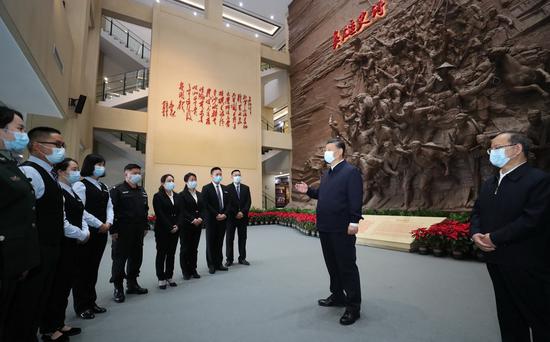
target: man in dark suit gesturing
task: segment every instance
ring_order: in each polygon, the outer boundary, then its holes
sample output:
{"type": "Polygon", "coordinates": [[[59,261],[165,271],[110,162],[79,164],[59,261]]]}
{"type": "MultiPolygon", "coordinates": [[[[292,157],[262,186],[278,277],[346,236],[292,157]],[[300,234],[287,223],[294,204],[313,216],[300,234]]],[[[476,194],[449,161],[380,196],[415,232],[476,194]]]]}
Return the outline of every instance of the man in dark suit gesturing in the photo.
{"type": "Polygon", "coordinates": [[[222,170],[218,167],[213,167],[211,171],[212,182],[206,185],[202,189],[202,193],[205,203],[207,211],[206,222],[206,246],[207,262],[210,274],[214,274],[216,270],[225,271],[229,269],[223,266],[223,242],[226,230],[227,221],[230,211],[230,201],[226,187],[221,184],[222,178],[222,170]]]}
{"type": "Polygon", "coordinates": [[[250,265],[246,258],[246,243],[247,235],[248,215],[251,205],[251,196],[249,187],[246,185],[241,183],[241,173],[239,169],[232,171],[233,182],[227,186],[231,203],[231,213],[228,219],[226,242],[226,266],[228,267],[232,265],[234,260],[233,243],[234,245],[235,230],[237,230],[238,236],[238,240],[239,256],[238,260],[239,264],[250,265]]]}
{"type": "Polygon", "coordinates": [[[550,175],[527,165],[528,141],[524,135],[516,133],[503,133],[494,138],[488,151],[491,163],[500,170],[499,175],[488,179],[483,185],[471,215],[471,236],[476,245],[485,252],[488,271],[493,283],[502,341],[531,341],[530,330],[533,336],[533,341],[550,341],[550,175]]]}
{"type": "Polygon", "coordinates": [[[330,169],[322,177],[318,189],[309,188],[304,182],[296,184],[296,190],[318,200],[316,209],[317,223],[323,254],[330,278],[330,288],[331,294],[328,298],[319,300],[318,304],[325,307],[338,306],[346,306],[346,311],[339,321],[343,325],[351,325],[360,317],[361,296],[360,277],[356,262],[356,252],[355,247],[358,224],[362,217],[363,180],[359,170],[344,160],[345,152],[345,143],[338,139],[332,139],[326,144],[325,161],[330,165],[330,169]]]}

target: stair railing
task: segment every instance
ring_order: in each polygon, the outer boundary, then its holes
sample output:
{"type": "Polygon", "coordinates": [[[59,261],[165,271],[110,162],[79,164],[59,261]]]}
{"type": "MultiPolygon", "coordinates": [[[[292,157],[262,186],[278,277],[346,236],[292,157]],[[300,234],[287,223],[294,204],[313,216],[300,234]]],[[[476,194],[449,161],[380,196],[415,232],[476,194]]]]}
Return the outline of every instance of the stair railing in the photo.
{"type": "Polygon", "coordinates": [[[103,30],[111,36],[125,45],[125,47],[133,51],[136,55],[142,59],[150,60],[151,50],[150,44],[141,39],[138,35],[131,31],[119,21],[110,17],[102,16],[102,26],[103,30]]]}
{"type": "Polygon", "coordinates": [[[141,89],[146,89],[149,84],[149,68],[145,68],[115,75],[107,76],[100,80],[98,80],[96,92],[96,101],[105,101],[114,97],[123,96],[131,92],[141,89]]]}

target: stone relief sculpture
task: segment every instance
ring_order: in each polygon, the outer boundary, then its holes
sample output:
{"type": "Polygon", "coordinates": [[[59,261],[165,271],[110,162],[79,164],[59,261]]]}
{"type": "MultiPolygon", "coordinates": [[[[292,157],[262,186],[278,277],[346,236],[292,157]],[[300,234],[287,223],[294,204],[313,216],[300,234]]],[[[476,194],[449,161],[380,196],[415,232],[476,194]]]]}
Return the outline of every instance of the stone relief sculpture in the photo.
{"type": "MultiPolygon", "coordinates": [[[[348,160],[360,169],[364,178],[364,207],[369,208],[432,208],[462,210],[472,207],[482,180],[494,170],[488,165],[486,150],[491,138],[503,130],[517,130],[526,133],[532,141],[531,160],[540,168],[550,171],[550,30],[549,16],[550,1],[459,0],[399,1],[386,1],[387,16],[335,52],[319,48],[310,54],[305,77],[299,63],[292,72],[293,109],[310,106],[309,102],[316,92],[315,83],[334,79],[328,103],[334,103],[328,122],[329,135],[322,136],[311,129],[307,131],[318,150],[293,152],[311,155],[307,161],[294,158],[293,181],[315,179],[322,170],[322,149],[328,136],[343,138],[349,149],[348,160]]],[[[297,123],[310,122],[314,115],[322,115],[323,107],[316,112],[309,112],[307,117],[292,117],[297,123]]],[[[295,196],[296,206],[307,205],[308,198],[295,196]]],[[[327,122],[315,121],[316,126],[327,122]]]]}

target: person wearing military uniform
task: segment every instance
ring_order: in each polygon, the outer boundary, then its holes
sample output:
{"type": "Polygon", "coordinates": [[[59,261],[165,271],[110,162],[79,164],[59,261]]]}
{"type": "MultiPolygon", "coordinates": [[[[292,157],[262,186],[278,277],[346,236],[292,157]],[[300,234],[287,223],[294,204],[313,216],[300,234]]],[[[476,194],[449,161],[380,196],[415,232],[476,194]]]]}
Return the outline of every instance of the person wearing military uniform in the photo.
{"type": "Polygon", "coordinates": [[[110,230],[112,241],[112,274],[110,282],[114,283],[114,302],[121,303],[125,301],[125,297],[123,289],[123,279],[127,278],[127,294],[145,294],[149,291],[137,283],[143,256],[143,239],[149,227],[147,218],[149,209],[146,191],[139,184],[141,180],[141,166],[134,164],[128,164],[125,168],[125,181],[115,186],[110,192],[114,210],[114,223],[110,230]],[[127,263],[127,273],[124,272],[127,263]]]}
{"type": "Polygon", "coordinates": [[[64,235],[64,214],[62,190],[57,182],[57,176],[53,173],[52,166],[65,158],[65,144],[62,136],[58,130],[48,127],[37,127],[30,130],[28,134],[30,142],[28,146],[30,154],[29,159],[19,169],[30,179],[36,199],[36,227],[38,231],[40,259],[40,265],[29,272],[27,280],[17,292],[14,305],[14,313],[10,319],[10,325],[20,326],[17,341],[36,341],[40,317],[44,310],[52,289],[55,272],[60,254],[61,243],[64,235]]]}
{"type": "Polygon", "coordinates": [[[19,326],[6,324],[9,317],[13,315],[13,306],[16,293],[26,281],[26,277],[29,271],[39,265],[40,257],[38,243],[38,233],[35,226],[35,200],[34,191],[28,179],[17,167],[17,162],[12,153],[25,149],[28,140],[22,115],[18,112],[0,105],[0,187],[2,191],[0,198],[0,210],[2,221],[0,229],[0,341],[15,341],[16,336],[19,332],[19,326]]]}

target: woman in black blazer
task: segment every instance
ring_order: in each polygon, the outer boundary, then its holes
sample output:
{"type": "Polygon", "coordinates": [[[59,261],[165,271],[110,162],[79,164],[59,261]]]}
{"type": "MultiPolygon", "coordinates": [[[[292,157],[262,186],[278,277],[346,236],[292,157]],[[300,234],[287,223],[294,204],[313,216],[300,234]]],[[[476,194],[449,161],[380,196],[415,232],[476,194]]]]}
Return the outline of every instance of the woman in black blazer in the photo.
{"type": "Polygon", "coordinates": [[[197,186],[197,176],[193,173],[189,173],[185,175],[184,180],[186,183],[185,189],[179,194],[181,205],[180,225],[181,229],[180,238],[181,239],[180,246],[180,263],[185,281],[192,277],[197,279],[201,276],[196,272],[198,248],[202,229],[204,222],[204,203],[200,192],[196,190],[197,186]]]}
{"type": "Polygon", "coordinates": [[[156,271],[159,282],[159,288],[166,289],[167,285],[174,287],[178,285],[172,279],[174,267],[175,252],[177,247],[179,226],[178,228],[178,223],[181,205],[179,201],[179,196],[173,191],[175,186],[174,177],[169,174],[161,176],[161,185],[158,192],[154,196],[153,201],[153,205],[156,217],[155,226],[155,237],[157,250],[156,259],[156,271]]]}

